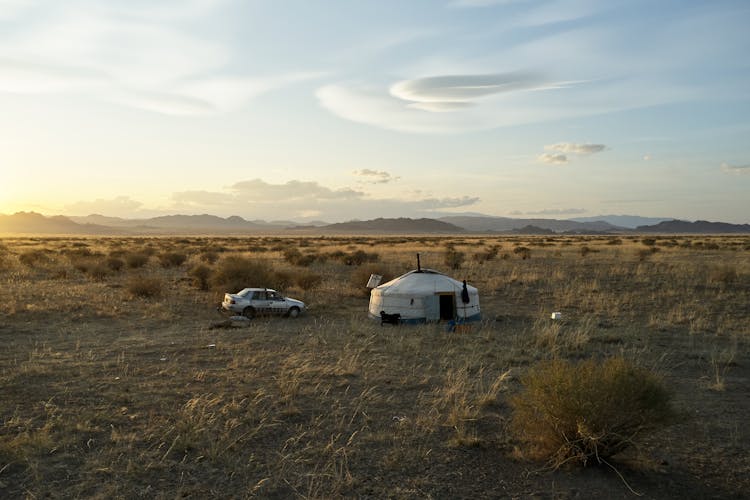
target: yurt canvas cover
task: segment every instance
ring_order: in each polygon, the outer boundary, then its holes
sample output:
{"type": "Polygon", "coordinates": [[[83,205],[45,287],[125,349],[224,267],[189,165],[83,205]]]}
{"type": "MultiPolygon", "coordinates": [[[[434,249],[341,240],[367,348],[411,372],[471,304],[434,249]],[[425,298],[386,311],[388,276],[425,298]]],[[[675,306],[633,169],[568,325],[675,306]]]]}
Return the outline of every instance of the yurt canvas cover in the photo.
{"type": "Polygon", "coordinates": [[[372,289],[369,307],[369,317],[380,319],[381,310],[388,314],[401,314],[401,322],[416,323],[445,320],[474,321],[481,319],[478,291],[475,287],[468,285],[464,294],[464,283],[436,271],[427,268],[410,272],[372,289]]]}

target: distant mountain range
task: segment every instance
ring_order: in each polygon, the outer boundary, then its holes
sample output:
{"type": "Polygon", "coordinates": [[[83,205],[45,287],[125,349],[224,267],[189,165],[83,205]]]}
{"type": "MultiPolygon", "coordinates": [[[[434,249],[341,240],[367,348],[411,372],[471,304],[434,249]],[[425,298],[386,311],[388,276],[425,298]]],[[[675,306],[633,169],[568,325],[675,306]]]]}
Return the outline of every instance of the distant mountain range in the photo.
{"type": "Polygon", "coordinates": [[[717,233],[724,234],[750,233],[750,224],[734,224],[719,222],[710,222],[701,220],[692,222],[678,220],[662,221],[655,225],[637,227],[634,231],[642,233],[656,233],[660,234],[667,233],[706,234],[713,234],[717,233]]]}
{"type": "Polygon", "coordinates": [[[453,234],[466,232],[466,229],[444,221],[426,218],[417,219],[403,218],[379,218],[374,220],[362,221],[353,221],[341,223],[337,223],[315,228],[317,230],[323,230],[333,232],[344,232],[353,233],[364,232],[368,233],[372,232],[379,233],[442,233],[453,234]]]}
{"type": "Polygon", "coordinates": [[[571,218],[570,220],[581,222],[607,222],[615,226],[627,228],[635,228],[639,226],[643,226],[654,225],[664,221],[674,220],[673,218],[665,217],[646,217],[627,215],[600,215],[602,216],[584,217],[579,217],[571,218]]]}
{"type": "Polygon", "coordinates": [[[520,219],[501,217],[447,216],[437,220],[452,224],[471,232],[510,232],[521,229],[527,226],[531,226],[545,230],[550,230],[554,232],[599,232],[620,231],[625,229],[602,221],[590,222],[579,222],[571,220],[541,219],[520,219]]]}
{"type": "MultiPolygon", "coordinates": [[[[629,232],[670,234],[685,233],[701,234],[712,233],[750,233],[750,224],[733,224],[721,222],[662,220],[654,224],[642,225],[632,228],[616,225],[603,220],[589,221],[545,219],[519,219],[500,217],[461,215],[443,217],[436,219],[386,218],[330,224],[317,222],[301,225],[292,221],[250,221],[238,216],[224,218],[211,215],[173,215],[142,219],[128,219],[98,215],[82,217],[46,216],[32,212],[21,212],[11,215],[0,215],[0,234],[109,235],[239,235],[268,232],[290,232],[298,234],[325,234],[330,233],[369,234],[450,234],[473,233],[506,234],[620,234],[629,232]]],[[[607,216],[625,218],[630,224],[640,218],[631,216],[607,216]]]]}

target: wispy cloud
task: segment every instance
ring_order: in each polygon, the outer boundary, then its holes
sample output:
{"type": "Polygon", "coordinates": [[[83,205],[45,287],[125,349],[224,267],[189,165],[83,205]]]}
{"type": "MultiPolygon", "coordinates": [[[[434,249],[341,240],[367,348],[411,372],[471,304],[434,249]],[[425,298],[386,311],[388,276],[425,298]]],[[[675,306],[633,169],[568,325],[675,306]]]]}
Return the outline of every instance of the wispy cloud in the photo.
{"type": "Polygon", "coordinates": [[[725,162],[721,164],[721,171],[726,174],[735,175],[750,175],[750,164],[744,165],[731,165],[725,162]]]}
{"type": "Polygon", "coordinates": [[[588,155],[604,151],[607,147],[602,144],[580,144],[563,142],[550,145],[544,145],[545,150],[555,151],[563,153],[582,155],[588,155]]]}
{"type": "Polygon", "coordinates": [[[361,169],[353,172],[353,175],[357,176],[362,178],[364,183],[379,184],[383,184],[391,182],[399,179],[400,177],[392,176],[389,172],[383,171],[378,171],[370,169],[361,169]]]}
{"type": "Polygon", "coordinates": [[[581,144],[564,142],[553,144],[544,146],[545,150],[553,152],[549,153],[543,153],[537,156],[537,160],[543,163],[554,164],[565,164],[570,162],[570,155],[579,156],[585,156],[601,152],[606,150],[606,146],[602,144],[581,144]]]}
{"type": "Polygon", "coordinates": [[[273,75],[237,74],[229,69],[238,56],[230,45],[215,38],[202,37],[189,28],[190,23],[212,14],[226,0],[189,0],[185,2],[167,1],[156,5],[117,1],[104,5],[83,0],[77,8],[65,10],[52,3],[44,1],[34,3],[29,9],[45,15],[35,15],[35,21],[22,31],[0,36],[0,91],[21,93],[82,92],[103,100],[166,114],[205,114],[234,111],[262,93],[305,79],[317,77],[319,73],[300,73],[273,75]]]}
{"type": "Polygon", "coordinates": [[[132,216],[141,210],[144,205],[140,202],[133,199],[128,196],[121,196],[111,199],[98,199],[91,201],[79,201],[64,207],[66,213],[83,216],[92,214],[109,215],[128,215],[132,216]]]}
{"type": "Polygon", "coordinates": [[[544,163],[561,165],[559,164],[567,164],[569,160],[565,154],[557,153],[543,153],[537,156],[538,161],[544,163]]]}
{"type": "Polygon", "coordinates": [[[536,211],[527,211],[526,214],[529,215],[571,215],[582,214],[587,212],[587,210],[582,208],[551,208],[549,209],[544,209],[536,211]]]}

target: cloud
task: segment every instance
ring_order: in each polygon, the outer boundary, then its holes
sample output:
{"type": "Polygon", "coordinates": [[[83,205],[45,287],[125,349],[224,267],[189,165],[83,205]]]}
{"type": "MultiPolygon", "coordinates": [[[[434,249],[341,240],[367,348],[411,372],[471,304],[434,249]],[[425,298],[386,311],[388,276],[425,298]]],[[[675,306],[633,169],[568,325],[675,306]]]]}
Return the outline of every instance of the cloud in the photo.
{"type": "Polygon", "coordinates": [[[238,74],[230,69],[242,56],[221,39],[201,37],[190,24],[211,16],[226,0],[189,0],[182,2],[169,0],[156,4],[139,0],[131,2],[116,0],[107,4],[82,0],[78,9],[60,9],[55,3],[40,1],[23,12],[36,20],[25,29],[8,35],[0,35],[0,91],[19,93],[82,93],[101,100],[155,112],[174,115],[223,113],[238,110],[262,93],[306,79],[318,77],[321,73],[307,72],[270,75],[238,74]]]}
{"type": "Polygon", "coordinates": [[[529,72],[512,72],[508,73],[446,75],[398,81],[386,88],[351,82],[325,85],[317,89],[316,96],[320,104],[331,113],[347,120],[391,130],[416,133],[447,134],[544,121],[599,112],[596,95],[574,90],[589,83],[584,81],[554,81],[529,72]],[[562,105],[556,96],[565,91],[567,98],[562,105]]]}
{"type": "Polygon", "coordinates": [[[335,190],[322,186],[316,182],[292,180],[284,184],[271,184],[259,179],[239,182],[231,186],[231,191],[238,197],[258,202],[269,202],[311,200],[321,201],[358,199],[364,196],[363,192],[347,188],[335,190]]]}
{"type": "Polygon", "coordinates": [[[580,144],[563,142],[544,146],[544,150],[555,151],[552,153],[543,153],[537,156],[537,160],[543,163],[554,164],[564,164],[569,163],[570,159],[569,155],[584,156],[597,153],[605,150],[606,146],[602,144],[580,144]]]}
{"type": "Polygon", "coordinates": [[[731,165],[725,162],[721,164],[721,168],[722,172],[732,175],[750,175],[750,164],[744,165],[731,165]]]}
{"type": "Polygon", "coordinates": [[[471,116],[457,116],[453,113],[447,114],[437,114],[411,108],[403,101],[395,98],[383,92],[364,87],[337,85],[326,85],[316,90],[316,95],[321,105],[333,114],[345,119],[355,122],[398,131],[422,133],[450,133],[459,132],[463,130],[484,128],[481,121],[471,116]]]}
{"type": "Polygon", "coordinates": [[[466,105],[476,99],[495,94],[536,88],[542,85],[543,81],[536,75],[521,73],[498,73],[496,74],[461,75],[453,75],[435,76],[401,81],[394,84],[390,87],[391,95],[400,99],[420,103],[441,103],[454,104],[458,103],[466,105]]]}
{"type": "Polygon", "coordinates": [[[537,211],[529,211],[525,213],[528,215],[565,215],[582,214],[587,212],[587,210],[582,208],[556,208],[554,209],[544,209],[537,211]]]}
{"type": "Polygon", "coordinates": [[[607,147],[602,144],[587,144],[565,143],[557,143],[550,145],[545,145],[543,149],[564,153],[582,155],[588,155],[604,151],[607,147]]]}
{"type": "Polygon", "coordinates": [[[425,217],[437,210],[463,207],[477,204],[479,197],[463,196],[440,198],[429,196],[408,199],[371,197],[364,192],[348,188],[332,189],[316,182],[295,180],[280,184],[272,184],[259,179],[235,183],[221,191],[183,191],[172,194],[172,209],[196,213],[210,212],[225,215],[240,215],[246,217],[272,220],[316,217],[328,221],[350,220],[354,218],[369,219],[380,217],[425,217]]]}
{"type": "Polygon", "coordinates": [[[545,163],[552,164],[567,164],[569,160],[565,154],[555,153],[542,153],[537,157],[538,161],[545,163]]]}
{"type": "Polygon", "coordinates": [[[106,75],[94,69],[87,69],[68,66],[61,66],[50,64],[38,64],[4,58],[0,58],[0,92],[9,92],[23,94],[31,94],[61,92],[72,90],[90,88],[106,81],[106,75]]]}
{"type": "Polygon", "coordinates": [[[81,201],[65,206],[65,212],[68,213],[82,216],[94,214],[113,215],[123,215],[127,216],[139,211],[144,206],[141,202],[134,200],[127,196],[120,196],[112,199],[97,199],[93,201],[81,201]]]}
{"type": "Polygon", "coordinates": [[[353,172],[354,175],[360,177],[364,178],[363,182],[367,183],[376,184],[383,184],[391,182],[399,179],[401,177],[394,177],[389,173],[385,171],[378,171],[370,169],[361,169],[353,172]]]}
{"type": "MultiPolygon", "coordinates": [[[[435,134],[456,133],[548,119],[557,115],[560,109],[544,106],[544,99],[533,99],[527,107],[521,101],[515,104],[506,102],[501,105],[478,98],[489,96],[488,91],[469,91],[464,84],[453,89],[418,86],[406,86],[397,90],[397,94],[425,100],[415,101],[405,100],[381,89],[353,84],[346,85],[332,84],[317,89],[316,95],[321,105],[335,115],[351,121],[397,131],[435,134]],[[440,101],[439,98],[464,100],[440,101]]],[[[524,93],[506,91],[522,101],[530,99],[519,95],[524,93]]]]}

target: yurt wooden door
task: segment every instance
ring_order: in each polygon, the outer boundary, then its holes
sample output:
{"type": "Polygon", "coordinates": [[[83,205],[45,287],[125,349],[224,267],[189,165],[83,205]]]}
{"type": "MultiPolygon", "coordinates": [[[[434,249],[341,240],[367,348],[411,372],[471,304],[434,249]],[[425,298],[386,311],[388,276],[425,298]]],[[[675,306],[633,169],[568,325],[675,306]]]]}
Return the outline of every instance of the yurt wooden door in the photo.
{"type": "Polygon", "coordinates": [[[439,314],[440,320],[452,320],[456,317],[455,300],[455,294],[451,293],[447,294],[439,294],[439,314]]]}

